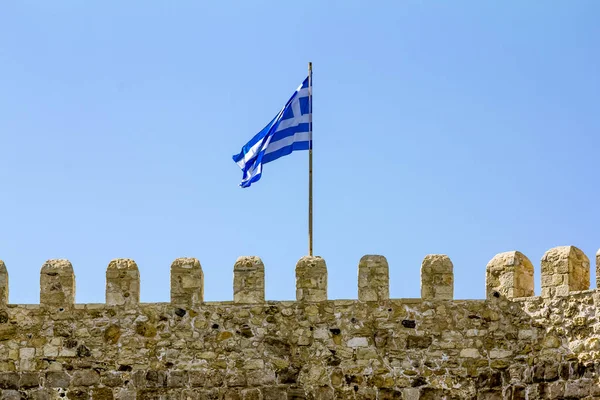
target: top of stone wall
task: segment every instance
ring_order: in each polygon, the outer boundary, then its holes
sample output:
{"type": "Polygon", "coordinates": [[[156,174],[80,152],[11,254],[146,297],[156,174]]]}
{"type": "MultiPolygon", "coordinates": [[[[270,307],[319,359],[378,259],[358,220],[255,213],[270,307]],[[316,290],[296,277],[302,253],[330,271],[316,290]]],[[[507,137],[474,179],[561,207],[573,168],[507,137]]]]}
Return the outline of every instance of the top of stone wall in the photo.
{"type": "MultiPolygon", "coordinates": [[[[590,289],[590,261],[583,251],[574,246],[559,246],[548,250],[540,260],[541,270],[541,298],[566,296],[590,289]]],[[[520,251],[509,251],[496,254],[486,266],[486,299],[503,297],[508,299],[534,297],[534,267],[530,260],[520,251]]],[[[68,260],[46,260],[40,271],[40,306],[62,310],[74,306],[76,286],[74,268],[68,260]]],[[[113,259],[106,269],[106,305],[124,308],[138,307],[140,301],[140,276],[137,264],[132,259],[113,259]]],[[[199,260],[195,258],[178,258],[171,264],[171,304],[187,306],[204,303],[204,274],[199,260]]],[[[421,268],[421,301],[445,300],[450,301],[454,299],[454,266],[448,255],[438,254],[425,255],[421,268]]],[[[265,303],[265,267],[261,259],[255,256],[239,257],[233,268],[233,304],[265,303]]],[[[358,276],[357,285],[359,302],[380,302],[389,300],[389,267],[387,259],[380,255],[365,255],[358,263],[358,276]]],[[[327,267],[324,258],[304,256],[296,264],[296,301],[311,303],[327,301],[327,267]]],[[[8,272],[5,263],[0,259],[0,307],[8,304],[8,272]]],[[[596,287],[600,287],[600,249],[596,254],[596,287]]]]}

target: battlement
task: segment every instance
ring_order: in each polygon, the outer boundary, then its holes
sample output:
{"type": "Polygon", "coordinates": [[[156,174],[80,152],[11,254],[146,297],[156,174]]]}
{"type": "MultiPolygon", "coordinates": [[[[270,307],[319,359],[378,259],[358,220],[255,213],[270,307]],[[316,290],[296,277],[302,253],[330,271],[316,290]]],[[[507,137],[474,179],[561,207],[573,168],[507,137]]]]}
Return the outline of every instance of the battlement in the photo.
{"type": "MultiPolygon", "coordinates": [[[[568,295],[573,292],[588,290],[590,286],[590,260],[579,248],[572,246],[560,246],[548,250],[541,259],[541,297],[546,298],[568,295]]],[[[518,250],[496,254],[486,266],[486,298],[502,296],[510,299],[534,296],[534,267],[530,260],[518,250]]],[[[73,267],[67,259],[47,260],[41,268],[40,283],[40,305],[44,307],[72,307],[75,303],[76,282],[73,267]]],[[[137,264],[132,259],[113,259],[106,269],[106,304],[112,306],[133,307],[140,303],[140,276],[137,264]]],[[[200,304],[204,302],[204,276],[200,261],[195,258],[178,258],[171,265],[171,303],[180,306],[200,304]]],[[[256,304],[265,302],[265,271],[263,261],[257,256],[238,257],[233,268],[233,304],[256,304]]],[[[421,300],[454,300],[454,284],[453,263],[447,255],[434,254],[425,256],[421,266],[421,300]]],[[[389,300],[389,267],[386,258],[380,255],[364,255],[358,263],[358,300],[364,302],[389,300]]],[[[327,291],[327,269],[325,260],[320,257],[306,257],[300,259],[296,266],[296,300],[304,302],[319,302],[328,300],[327,291]]],[[[7,267],[0,259],[0,304],[7,304],[9,291],[7,267]]],[[[596,255],[596,285],[600,287],[600,249],[596,255]]]]}
{"type": "MultiPolygon", "coordinates": [[[[140,304],[140,273],[133,259],[112,259],[106,270],[106,304],[75,304],[76,281],[73,267],[68,260],[48,260],[40,270],[40,305],[8,304],[8,271],[0,261],[0,398],[7,400],[171,400],[228,400],[369,399],[373,400],[462,399],[600,399],[600,290],[590,290],[590,261],[583,252],[572,245],[549,249],[540,260],[542,288],[540,296],[534,296],[534,267],[530,260],[518,250],[495,255],[486,266],[486,299],[476,300],[454,300],[454,265],[447,255],[426,255],[421,266],[421,299],[389,299],[389,264],[384,256],[366,255],[358,261],[358,300],[330,300],[327,295],[327,265],[322,257],[301,257],[296,266],[296,301],[271,301],[265,299],[265,267],[260,257],[239,257],[233,267],[233,300],[221,302],[204,302],[204,276],[199,259],[179,257],[171,265],[171,302],[140,304]]],[[[596,256],[597,277],[600,264],[600,251],[596,256]]]]}

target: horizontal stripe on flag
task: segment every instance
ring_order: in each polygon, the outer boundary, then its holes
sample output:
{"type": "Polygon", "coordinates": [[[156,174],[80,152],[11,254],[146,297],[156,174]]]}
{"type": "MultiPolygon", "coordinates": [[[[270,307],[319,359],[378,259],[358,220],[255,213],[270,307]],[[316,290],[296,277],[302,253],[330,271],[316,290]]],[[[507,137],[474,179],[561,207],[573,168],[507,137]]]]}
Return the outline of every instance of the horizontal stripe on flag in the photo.
{"type": "Polygon", "coordinates": [[[309,124],[308,123],[305,123],[276,132],[273,136],[272,143],[286,137],[291,136],[297,133],[302,132],[308,132],[310,128],[309,124]]]}
{"type": "Polygon", "coordinates": [[[282,120],[277,126],[275,130],[275,132],[294,126],[300,124],[304,123],[308,124],[310,121],[310,114],[306,114],[298,117],[292,118],[286,120],[282,120]]]}
{"type": "Polygon", "coordinates": [[[307,132],[300,132],[296,133],[291,136],[286,137],[276,141],[272,141],[268,148],[265,151],[265,155],[269,154],[289,145],[293,144],[295,142],[306,142],[310,141],[311,137],[310,132],[306,131],[307,132]]]}
{"type": "Polygon", "coordinates": [[[309,95],[313,89],[308,86],[308,78],[306,78],[275,117],[258,133],[247,143],[243,146],[240,152],[232,157],[243,172],[243,177],[240,186],[247,187],[259,180],[262,174],[262,164],[268,163],[297,150],[307,150],[311,148],[311,108],[309,95]]]}
{"type": "Polygon", "coordinates": [[[265,155],[263,158],[262,164],[265,164],[275,160],[281,157],[289,154],[294,151],[299,150],[310,150],[310,141],[303,141],[301,142],[295,142],[288,146],[282,148],[274,152],[265,155]]]}

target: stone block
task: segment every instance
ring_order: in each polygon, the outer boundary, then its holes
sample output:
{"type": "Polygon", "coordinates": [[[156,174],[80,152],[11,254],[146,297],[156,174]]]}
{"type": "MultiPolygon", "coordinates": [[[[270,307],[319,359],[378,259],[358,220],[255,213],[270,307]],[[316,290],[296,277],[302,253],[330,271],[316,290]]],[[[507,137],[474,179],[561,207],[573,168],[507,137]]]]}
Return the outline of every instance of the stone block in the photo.
{"type": "Polygon", "coordinates": [[[421,298],[427,300],[453,300],[453,286],[454,279],[453,272],[453,265],[450,259],[447,255],[435,255],[427,255],[422,262],[421,271],[421,298]]]}
{"type": "Polygon", "coordinates": [[[266,387],[262,388],[263,400],[286,400],[287,398],[287,394],[285,390],[285,387],[276,387],[271,385],[271,386],[266,387]]]}
{"type": "Polygon", "coordinates": [[[188,378],[188,372],[186,371],[172,370],[174,371],[168,371],[167,378],[167,387],[174,388],[187,387],[189,379],[188,378]]]}
{"type": "Polygon", "coordinates": [[[204,279],[202,267],[198,259],[194,258],[178,258],[172,263],[171,268],[170,282],[171,288],[171,303],[181,305],[191,305],[198,304],[203,302],[204,288],[204,279]]]}
{"type": "Polygon", "coordinates": [[[296,277],[296,299],[299,301],[318,302],[327,300],[327,270],[325,260],[317,256],[304,256],[298,262],[295,269],[296,277]]]}
{"type": "Polygon", "coordinates": [[[113,392],[110,388],[103,387],[100,387],[92,389],[92,399],[95,400],[112,400],[114,399],[113,392]]]}
{"type": "Polygon", "coordinates": [[[21,389],[25,389],[36,388],[40,385],[40,374],[36,372],[22,372],[20,378],[19,385],[21,389]]]}
{"type": "Polygon", "coordinates": [[[46,386],[52,388],[68,388],[71,382],[71,378],[66,372],[58,371],[50,371],[46,373],[46,386]]]}
{"type": "Polygon", "coordinates": [[[8,304],[9,295],[8,272],[4,262],[0,259],[0,307],[4,306],[4,305],[8,304]]]}
{"type": "Polygon", "coordinates": [[[139,304],[140,294],[140,279],[138,267],[134,261],[130,259],[114,259],[108,265],[106,273],[106,304],[130,307],[128,306],[135,306],[139,304]]]}
{"type": "Polygon", "coordinates": [[[389,299],[389,268],[388,263],[385,257],[380,255],[365,255],[360,259],[358,270],[358,297],[360,301],[380,301],[389,299]]]}
{"type": "MultiPolygon", "coordinates": [[[[600,288],[600,249],[599,249],[596,254],[596,288],[600,288]]],[[[7,289],[6,289],[8,293],[8,284],[6,284],[7,289]]]]}
{"type": "Polygon", "coordinates": [[[567,295],[572,291],[579,291],[589,289],[590,281],[590,263],[588,257],[579,249],[573,246],[560,246],[551,249],[546,252],[541,259],[542,281],[542,297],[563,296],[567,295]]]}
{"type": "Polygon", "coordinates": [[[63,307],[72,306],[75,302],[75,275],[71,263],[65,259],[57,259],[53,260],[48,260],[42,267],[40,275],[40,303],[42,306],[63,307]]]}
{"type": "Polygon", "coordinates": [[[0,389],[4,390],[9,389],[19,389],[19,373],[15,372],[1,372],[0,375],[0,389]]]}
{"type": "Polygon", "coordinates": [[[100,377],[97,371],[93,370],[80,370],[74,372],[72,376],[72,386],[92,386],[96,385],[99,381],[100,377]]]}
{"type": "Polygon", "coordinates": [[[510,251],[497,254],[489,262],[486,267],[486,294],[488,298],[493,298],[496,292],[507,298],[526,297],[534,296],[534,267],[528,258],[519,251],[510,251]]]}
{"type": "Polygon", "coordinates": [[[265,300],[265,282],[264,265],[261,259],[256,256],[244,256],[238,258],[234,266],[234,280],[233,285],[234,299],[234,303],[263,303],[265,300]]]}
{"type": "Polygon", "coordinates": [[[38,390],[33,390],[28,393],[28,398],[32,400],[49,400],[54,398],[52,396],[51,398],[50,390],[48,389],[36,389],[38,390]]]}
{"type": "Polygon", "coordinates": [[[2,390],[2,394],[1,395],[0,400],[21,400],[22,398],[20,393],[16,390],[2,390]]]}

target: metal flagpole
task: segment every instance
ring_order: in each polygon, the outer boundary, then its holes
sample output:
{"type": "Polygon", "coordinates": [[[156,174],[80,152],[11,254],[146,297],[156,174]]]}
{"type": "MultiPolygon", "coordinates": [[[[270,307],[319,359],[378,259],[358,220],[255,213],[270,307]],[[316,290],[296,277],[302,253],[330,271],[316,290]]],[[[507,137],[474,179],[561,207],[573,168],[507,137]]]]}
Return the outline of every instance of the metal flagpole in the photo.
{"type": "Polygon", "coordinates": [[[309,220],[308,224],[309,244],[309,256],[313,256],[313,221],[312,203],[313,199],[312,186],[312,151],[313,145],[312,136],[312,62],[308,62],[308,77],[309,99],[309,132],[310,137],[309,152],[309,208],[308,212],[309,220]]]}

